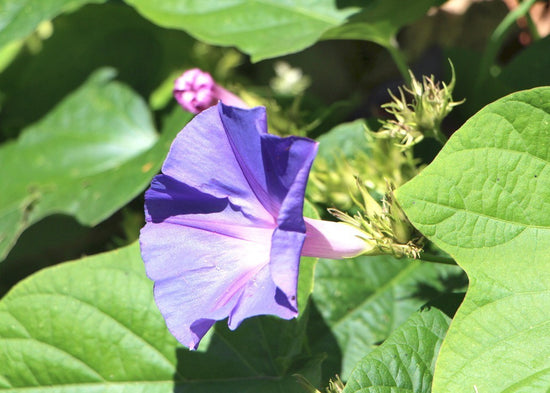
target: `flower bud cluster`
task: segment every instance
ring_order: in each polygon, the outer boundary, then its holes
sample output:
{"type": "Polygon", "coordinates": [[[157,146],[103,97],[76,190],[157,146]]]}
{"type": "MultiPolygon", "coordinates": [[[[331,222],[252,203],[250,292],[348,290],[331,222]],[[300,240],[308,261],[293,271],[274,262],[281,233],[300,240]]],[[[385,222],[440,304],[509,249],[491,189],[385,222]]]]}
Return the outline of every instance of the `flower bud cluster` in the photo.
{"type": "Polygon", "coordinates": [[[417,80],[411,71],[411,87],[399,87],[398,97],[391,93],[392,101],[382,106],[389,113],[395,118],[384,122],[379,135],[398,140],[400,145],[411,146],[419,142],[425,137],[435,138],[443,144],[447,141],[441,129],[441,124],[443,120],[452,110],[456,106],[464,101],[453,101],[452,94],[455,84],[455,76],[454,69],[451,63],[452,74],[451,81],[448,85],[444,83],[435,82],[433,75],[429,77],[423,76],[422,81],[417,80]]]}
{"type": "Polygon", "coordinates": [[[433,137],[444,143],[445,137],[441,131],[441,122],[459,102],[452,101],[452,93],[455,83],[454,69],[450,85],[435,83],[433,77],[423,77],[422,81],[418,81],[411,72],[412,83],[410,88],[400,88],[398,97],[392,95],[393,101],[383,106],[396,119],[384,122],[382,128],[378,133],[365,128],[365,135],[369,152],[359,150],[349,157],[336,157],[331,164],[320,156],[313,167],[308,188],[308,196],[312,201],[333,207],[328,211],[342,221],[359,228],[363,233],[361,237],[368,245],[363,255],[391,254],[397,257],[418,258],[422,249],[424,239],[413,227],[393,196],[393,190],[417,175],[421,168],[417,159],[415,159],[411,148],[425,137],[433,137]],[[384,195],[380,203],[371,195],[384,195]],[[406,93],[412,97],[407,100],[406,93]]]}
{"type": "Polygon", "coordinates": [[[424,238],[418,234],[393,196],[394,187],[388,183],[387,192],[380,203],[372,197],[364,185],[358,179],[357,187],[361,195],[361,201],[355,200],[356,204],[360,207],[359,211],[352,216],[337,209],[329,209],[330,213],[340,220],[358,228],[366,235],[362,238],[371,245],[369,250],[362,255],[375,255],[390,254],[397,258],[406,257],[415,259],[419,257],[422,250],[424,238]]]}

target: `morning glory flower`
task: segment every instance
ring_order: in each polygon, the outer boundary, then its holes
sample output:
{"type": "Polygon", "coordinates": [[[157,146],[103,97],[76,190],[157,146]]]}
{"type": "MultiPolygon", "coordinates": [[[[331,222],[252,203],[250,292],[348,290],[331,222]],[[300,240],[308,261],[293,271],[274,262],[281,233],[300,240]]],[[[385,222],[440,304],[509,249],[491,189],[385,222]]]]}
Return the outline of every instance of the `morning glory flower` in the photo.
{"type": "Polygon", "coordinates": [[[236,329],[244,319],[257,315],[272,314],[288,320],[297,316],[297,285],[300,255],[335,258],[350,257],[363,253],[367,246],[359,230],[347,224],[302,218],[304,194],[309,172],[317,150],[317,142],[306,138],[294,137],[281,138],[267,133],[265,108],[259,107],[248,110],[217,104],[196,116],[177,136],[162,167],[162,173],[154,178],[145,196],[146,224],[140,234],[141,251],[147,274],[154,282],[154,297],[170,331],[184,345],[195,350],[201,339],[216,321],[228,318],[229,329],[236,329]]]}
{"type": "Polygon", "coordinates": [[[209,73],[196,68],[185,71],[180,77],[175,80],[173,93],[175,98],[184,109],[192,113],[197,114],[221,101],[227,105],[244,108],[249,107],[240,98],[217,84],[209,73]]]}

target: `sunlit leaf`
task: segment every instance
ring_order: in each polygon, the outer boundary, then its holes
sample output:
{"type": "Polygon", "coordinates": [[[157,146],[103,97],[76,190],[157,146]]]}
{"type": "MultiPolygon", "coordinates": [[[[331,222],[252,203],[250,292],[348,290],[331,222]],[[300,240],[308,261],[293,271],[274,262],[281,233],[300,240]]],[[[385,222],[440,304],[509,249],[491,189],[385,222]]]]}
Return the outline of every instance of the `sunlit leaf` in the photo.
{"type": "Polygon", "coordinates": [[[324,32],[345,22],[347,17],[358,11],[358,7],[341,8],[332,0],[233,0],[229,1],[207,0],[198,1],[188,0],[170,0],[159,2],[154,2],[147,0],[126,0],[127,3],[135,7],[141,14],[163,27],[183,29],[199,40],[212,44],[226,46],[235,46],[252,56],[253,62],[298,51],[315,43],[324,32]]]}
{"type": "Polygon", "coordinates": [[[137,243],[125,248],[46,269],[17,284],[0,302],[0,392],[19,392],[24,390],[36,392],[151,392],[191,391],[196,392],[303,392],[292,374],[298,373],[315,383],[318,379],[320,359],[312,358],[294,362],[294,356],[300,353],[302,337],[299,333],[303,329],[297,321],[287,321],[272,317],[257,317],[246,320],[235,332],[228,330],[226,321],[222,321],[194,353],[180,346],[168,331],[153,299],[151,281],[146,278],[137,243]]]}
{"type": "Polygon", "coordinates": [[[479,111],[452,137],[433,163],[418,176],[397,190],[397,197],[414,225],[445,251],[452,255],[469,276],[470,284],[464,303],[458,311],[441,349],[434,378],[434,393],[453,392],[546,392],[550,383],[550,214],[550,88],[546,87],[516,93],[501,99],[479,111]]]}
{"type": "Polygon", "coordinates": [[[350,376],[343,393],[369,393],[392,392],[430,393],[431,389],[434,367],[441,344],[449,326],[450,318],[436,308],[426,308],[414,314],[381,345],[360,361],[350,376]]]}

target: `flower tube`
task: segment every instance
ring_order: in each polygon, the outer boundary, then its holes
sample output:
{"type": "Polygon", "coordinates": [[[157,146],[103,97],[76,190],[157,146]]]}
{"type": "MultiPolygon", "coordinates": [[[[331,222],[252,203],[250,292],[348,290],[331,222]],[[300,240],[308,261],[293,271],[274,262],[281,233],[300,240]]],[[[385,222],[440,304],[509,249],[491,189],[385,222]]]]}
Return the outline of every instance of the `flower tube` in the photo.
{"type": "Polygon", "coordinates": [[[197,114],[221,101],[227,105],[243,108],[248,108],[248,105],[238,97],[217,84],[209,73],[203,71],[197,68],[186,71],[174,81],[174,97],[183,108],[192,113],[197,114]]]}
{"type": "Polygon", "coordinates": [[[228,318],[229,329],[235,329],[244,319],[257,315],[272,314],[288,320],[297,316],[297,281],[301,254],[321,257],[342,258],[360,254],[369,247],[360,238],[362,232],[345,223],[331,223],[303,218],[304,193],[310,169],[317,151],[317,142],[306,138],[294,137],[281,138],[267,133],[265,109],[261,107],[248,110],[232,107],[219,103],[196,116],[177,136],[163,165],[161,174],[155,177],[145,195],[146,224],[140,234],[141,251],[147,274],[154,282],[155,300],[172,334],[184,345],[195,350],[201,339],[216,321],[228,318]]]}

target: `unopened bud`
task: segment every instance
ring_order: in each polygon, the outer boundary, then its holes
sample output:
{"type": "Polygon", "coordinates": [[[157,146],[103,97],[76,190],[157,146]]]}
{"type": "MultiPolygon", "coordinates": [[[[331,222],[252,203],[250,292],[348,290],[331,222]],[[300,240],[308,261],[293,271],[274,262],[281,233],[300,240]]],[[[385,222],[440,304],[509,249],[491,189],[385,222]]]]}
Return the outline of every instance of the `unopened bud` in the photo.
{"type": "Polygon", "coordinates": [[[192,113],[197,114],[221,101],[227,105],[243,108],[250,108],[245,102],[235,95],[217,84],[209,73],[203,71],[197,68],[186,71],[174,81],[174,97],[183,108],[192,113]]]}

